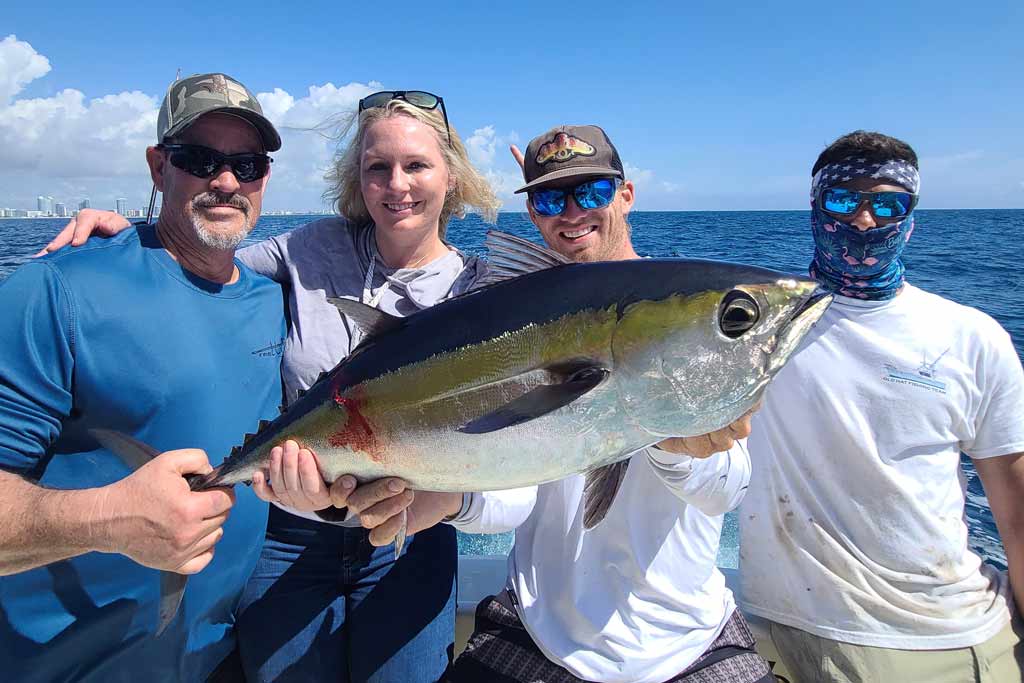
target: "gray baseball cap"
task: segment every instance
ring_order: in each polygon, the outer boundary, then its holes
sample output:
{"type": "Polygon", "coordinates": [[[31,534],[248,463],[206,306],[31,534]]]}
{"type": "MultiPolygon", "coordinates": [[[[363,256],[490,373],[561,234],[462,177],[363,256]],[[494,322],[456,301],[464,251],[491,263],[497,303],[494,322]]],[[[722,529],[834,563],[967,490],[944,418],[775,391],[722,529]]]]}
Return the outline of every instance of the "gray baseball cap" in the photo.
{"type": "Polygon", "coordinates": [[[256,97],[242,84],[228,75],[219,73],[193,75],[176,81],[170,85],[159,110],[157,126],[157,140],[161,142],[174,138],[204,114],[216,112],[238,116],[253,125],[260,134],[266,151],[271,152],[279,150],[281,146],[281,138],[271,122],[266,118],[256,97]]]}
{"type": "Polygon", "coordinates": [[[568,125],[554,128],[530,141],[524,156],[524,178],[527,184],[515,191],[520,194],[552,181],[573,177],[611,177],[624,178],[623,166],[617,151],[606,134],[600,127],[591,125],[574,126],[568,125]]]}

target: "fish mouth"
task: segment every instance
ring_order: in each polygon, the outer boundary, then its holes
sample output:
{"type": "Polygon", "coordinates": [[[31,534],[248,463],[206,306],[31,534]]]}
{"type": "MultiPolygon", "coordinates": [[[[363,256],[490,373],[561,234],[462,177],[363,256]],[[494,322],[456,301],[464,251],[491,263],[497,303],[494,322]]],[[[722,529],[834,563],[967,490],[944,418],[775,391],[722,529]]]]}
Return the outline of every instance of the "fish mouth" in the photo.
{"type": "Polygon", "coordinates": [[[821,307],[819,311],[815,316],[811,324],[819,319],[835,296],[831,292],[819,287],[809,295],[802,305],[797,309],[791,317],[789,325],[791,325],[804,314],[812,309],[826,298],[828,303],[821,307]]]}
{"type": "Polygon", "coordinates": [[[832,293],[819,287],[806,297],[793,313],[778,334],[776,343],[768,359],[767,376],[770,377],[776,373],[788,359],[798,344],[809,330],[823,315],[832,302],[834,297],[832,293]]]}

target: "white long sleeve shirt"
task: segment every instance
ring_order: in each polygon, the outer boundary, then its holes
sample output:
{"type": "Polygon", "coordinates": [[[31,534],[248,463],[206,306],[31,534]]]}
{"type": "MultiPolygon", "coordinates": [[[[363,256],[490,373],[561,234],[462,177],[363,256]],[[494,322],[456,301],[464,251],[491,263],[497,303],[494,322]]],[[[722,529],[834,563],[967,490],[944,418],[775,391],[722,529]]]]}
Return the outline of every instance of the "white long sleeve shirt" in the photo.
{"type": "Polygon", "coordinates": [[[531,488],[475,494],[455,525],[469,533],[493,533],[516,528],[515,544],[509,558],[509,582],[518,597],[518,613],[530,635],[547,657],[580,678],[601,683],[657,683],[678,674],[699,657],[716,638],[735,608],[733,596],[716,564],[723,514],[739,505],[749,481],[750,461],[743,441],[729,451],[702,460],[649,449],[632,456],[623,483],[605,519],[592,530],[583,530],[583,474],[531,488]]]}

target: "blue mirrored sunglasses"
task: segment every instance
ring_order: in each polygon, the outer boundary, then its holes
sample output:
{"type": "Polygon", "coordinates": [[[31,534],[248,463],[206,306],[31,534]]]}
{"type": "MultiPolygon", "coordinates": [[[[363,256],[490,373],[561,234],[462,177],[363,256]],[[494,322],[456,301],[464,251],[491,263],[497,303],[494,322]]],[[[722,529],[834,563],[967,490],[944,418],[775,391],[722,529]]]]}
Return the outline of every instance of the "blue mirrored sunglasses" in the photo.
{"type": "Polygon", "coordinates": [[[870,211],[875,218],[889,219],[906,217],[916,206],[918,199],[918,195],[907,192],[865,192],[839,188],[823,188],[819,194],[819,206],[824,210],[830,213],[848,217],[854,216],[866,201],[870,211]]]}
{"type": "Polygon", "coordinates": [[[580,184],[572,188],[556,189],[543,189],[529,192],[529,200],[531,205],[538,214],[547,217],[559,215],[564,212],[567,204],[567,198],[570,194],[581,210],[591,210],[605,207],[613,200],[619,183],[618,179],[600,178],[580,184]]]}

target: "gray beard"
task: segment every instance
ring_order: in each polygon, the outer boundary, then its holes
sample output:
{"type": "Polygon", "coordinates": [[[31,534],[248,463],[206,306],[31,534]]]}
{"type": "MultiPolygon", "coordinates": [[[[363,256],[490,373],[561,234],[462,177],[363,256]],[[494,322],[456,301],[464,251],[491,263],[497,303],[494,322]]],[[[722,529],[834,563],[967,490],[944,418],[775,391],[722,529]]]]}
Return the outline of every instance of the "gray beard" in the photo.
{"type": "Polygon", "coordinates": [[[203,245],[213,249],[222,250],[234,250],[248,235],[251,232],[252,226],[247,220],[244,228],[237,232],[232,234],[215,233],[207,229],[203,221],[196,216],[193,216],[191,221],[196,235],[203,245]]]}

